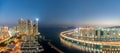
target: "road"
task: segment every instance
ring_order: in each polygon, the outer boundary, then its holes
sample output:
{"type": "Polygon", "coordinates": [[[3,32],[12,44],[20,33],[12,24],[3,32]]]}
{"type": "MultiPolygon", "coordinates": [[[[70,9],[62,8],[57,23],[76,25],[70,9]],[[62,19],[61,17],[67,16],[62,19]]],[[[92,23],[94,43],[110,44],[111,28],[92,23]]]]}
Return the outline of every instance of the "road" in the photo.
{"type": "Polygon", "coordinates": [[[60,35],[65,38],[69,39],[80,42],[84,42],[89,43],[102,45],[115,46],[120,46],[120,42],[109,42],[99,41],[101,42],[96,41],[86,40],[82,40],[75,38],[74,38],[71,36],[70,35],[74,34],[74,30],[70,30],[62,32],[61,31],[60,35]]]}

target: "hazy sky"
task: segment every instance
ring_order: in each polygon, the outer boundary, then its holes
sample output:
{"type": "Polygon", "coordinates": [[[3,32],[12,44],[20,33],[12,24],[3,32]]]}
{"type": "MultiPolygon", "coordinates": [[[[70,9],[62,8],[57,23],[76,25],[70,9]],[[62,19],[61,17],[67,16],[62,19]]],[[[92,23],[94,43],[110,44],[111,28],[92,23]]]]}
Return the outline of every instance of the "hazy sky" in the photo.
{"type": "Polygon", "coordinates": [[[54,24],[52,25],[57,24],[79,24],[77,25],[82,24],[120,24],[120,1],[116,0],[0,0],[0,24],[16,24],[18,19],[21,18],[29,19],[30,17],[30,19],[39,18],[40,25],[41,24],[49,24],[47,25],[54,24]]]}

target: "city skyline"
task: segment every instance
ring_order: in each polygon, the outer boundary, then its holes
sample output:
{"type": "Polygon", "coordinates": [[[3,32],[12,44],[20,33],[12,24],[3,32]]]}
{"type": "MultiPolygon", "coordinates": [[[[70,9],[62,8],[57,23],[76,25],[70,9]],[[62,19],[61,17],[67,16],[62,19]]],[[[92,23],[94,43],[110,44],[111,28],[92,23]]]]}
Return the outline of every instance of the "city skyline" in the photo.
{"type": "Polygon", "coordinates": [[[120,20],[120,1],[116,0],[0,0],[0,45],[0,53],[119,53],[120,51],[120,20]]]}
{"type": "Polygon", "coordinates": [[[44,25],[57,25],[55,24],[62,25],[73,25],[90,24],[96,24],[100,25],[98,24],[105,25],[111,25],[116,24],[114,25],[119,25],[120,21],[119,22],[120,18],[120,15],[119,17],[120,12],[119,8],[120,9],[119,5],[120,5],[119,3],[120,1],[114,0],[115,1],[111,0],[98,0],[100,1],[92,0],[89,1],[89,0],[84,1],[84,0],[54,0],[51,1],[47,0],[28,0],[30,1],[26,0],[1,0],[0,3],[0,25],[5,25],[3,24],[10,25],[16,25],[17,23],[16,24],[17,19],[22,18],[29,19],[33,20],[35,18],[39,18],[39,24],[44,25]]]}

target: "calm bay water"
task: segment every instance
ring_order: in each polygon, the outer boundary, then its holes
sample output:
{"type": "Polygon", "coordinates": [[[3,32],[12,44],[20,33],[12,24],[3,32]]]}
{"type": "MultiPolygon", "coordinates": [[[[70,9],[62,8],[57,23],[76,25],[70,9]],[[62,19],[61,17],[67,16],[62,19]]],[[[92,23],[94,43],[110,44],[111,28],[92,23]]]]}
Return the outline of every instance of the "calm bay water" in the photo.
{"type": "Polygon", "coordinates": [[[60,32],[67,30],[74,29],[72,28],[65,28],[55,27],[51,27],[47,28],[41,27],[43,28],[39,28],[39,30],[42,36],[43,35],[44,35],[46,39],[50,39],[52,42],[52,44],[61,50],[66,53],[82,53],[76,49],[69,48],[60,43],[60,39],[59,35],[60,37],[60,32]]]}

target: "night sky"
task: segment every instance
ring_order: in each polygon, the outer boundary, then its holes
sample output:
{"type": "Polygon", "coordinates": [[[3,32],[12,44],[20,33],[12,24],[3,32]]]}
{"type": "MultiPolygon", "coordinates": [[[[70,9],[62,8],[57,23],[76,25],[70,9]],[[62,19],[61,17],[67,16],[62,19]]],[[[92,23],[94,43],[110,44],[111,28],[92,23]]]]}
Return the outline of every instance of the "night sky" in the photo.
{"type": "Polygon", "coordinates": [[[57,25],[55,24],[62,25],[66,25],[64,24],[72,25],[89,24],[104,24],[102,25],[107,24],[120,24],[120,1],[116,0],[0,0],[0,25],[4,25],[4,24],[8,25],[12,25],[17,24],[17,20],[20,18],[31,19],[39,18],[39,23],[42,25],[57,25]]]}

